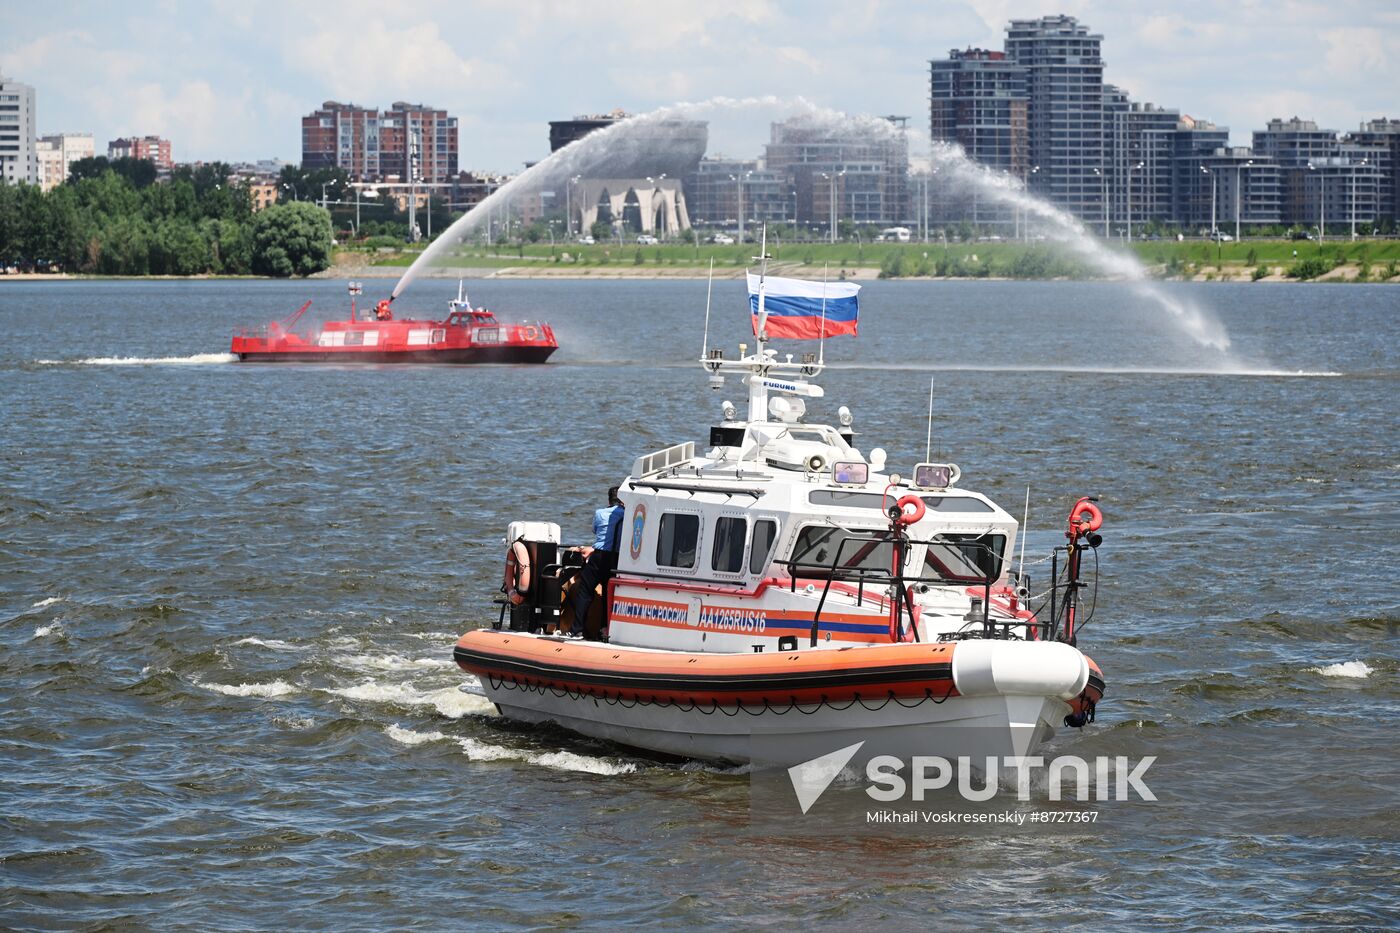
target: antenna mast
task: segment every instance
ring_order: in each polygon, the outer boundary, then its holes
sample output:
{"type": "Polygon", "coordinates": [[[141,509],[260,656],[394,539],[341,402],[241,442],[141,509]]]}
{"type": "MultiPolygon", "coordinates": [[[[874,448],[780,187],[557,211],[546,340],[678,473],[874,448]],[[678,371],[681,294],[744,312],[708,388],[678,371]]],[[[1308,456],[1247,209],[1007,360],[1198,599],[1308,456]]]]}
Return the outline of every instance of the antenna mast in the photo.
{"type": "Polygon", "coordinates": [[[930,382],[928,408],[928,423],[926,441],[926,451],[925,462],[931,460],[931,440],[934,386],[936,377],[931,377],[930,382]]]}
{"type": "Polygon", "coordinates": [[[1030,486],[1028,483],[1027,487],[1023,515],[1023,520],[1020,531],[1021,536],[1020,547],[1020,557],[1018,571],[1018,578],[1023,581],[1024,579],[1024,566],[1028,517],[1030,490],[1030,486]]]}
{"type": "Polygon", "coordinates": [[[708,350],[708,327],[710,319],[713,273],[714,259],[712,255],[710,262],[709,273],[707,284],[707,295],[705,315],[704,334],[702,349],[702,360],[707,359],[709,355],[708,350]]]}
{"type": "Polygon", "coordinates": [[[758,323],[757,332],[758,354],[761,358],[768,338],[766,332],[767,313],[765,303],[765,289],[766,267],[768,256],[766,252],[766,221],[762,226],[760,250],[760,256],[755,258],[760,264],[760,278],[758,296],[758,323]]]}

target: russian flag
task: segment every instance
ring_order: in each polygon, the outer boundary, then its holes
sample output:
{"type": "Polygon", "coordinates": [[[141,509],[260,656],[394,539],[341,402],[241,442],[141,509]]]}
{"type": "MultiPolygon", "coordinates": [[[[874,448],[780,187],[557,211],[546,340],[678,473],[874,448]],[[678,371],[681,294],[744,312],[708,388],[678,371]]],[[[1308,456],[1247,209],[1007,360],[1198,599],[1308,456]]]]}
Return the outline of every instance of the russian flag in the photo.
{"type": "MultiPolygon", "coordinates": [[[[826,283],[769,276],[764,279],[764,305],[767,315],[766,329],[769,337],[795,339],[819,339],[824,336],[857,335],[859,305],[858,296],[860,285],[844,282],[826,283]]],[[[759,277],[751,272],[748,276],[748,288],[754,334],[758,332],[758,301],[759,277]]]]}

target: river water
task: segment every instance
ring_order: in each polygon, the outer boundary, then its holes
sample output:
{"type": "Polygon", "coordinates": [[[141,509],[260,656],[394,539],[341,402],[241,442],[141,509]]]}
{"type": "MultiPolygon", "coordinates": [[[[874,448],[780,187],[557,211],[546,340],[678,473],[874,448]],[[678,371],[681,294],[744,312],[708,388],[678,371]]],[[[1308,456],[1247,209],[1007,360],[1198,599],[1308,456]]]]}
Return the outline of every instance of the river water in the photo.
{"type": "MultiPolygon", "coordinates": [[[[1104,668],[1109,687],[1096,724],[1055,741],[1077,755],[1154,755],[1159,802],[1117,806],[1091,834],[961,838],[949,830],[882,841],[751,831],[745,773],[652,759],[620,748],[507,724],[467,693],[449,657],[457,634],[491,621],[507,521],[554,518],[578,541],[602,495],[640,453],[704,435],[734,383],[714,395],[698,369],[705,282],[471,282],[472,298],[506,316],[550,319],[564,347],[546,367],[347,367],[234,364],[222,356],[233,328],[283,316],[313,297],[312,315],[341,309],[343,282],[0,283],[0,761],[0,927],[384,928],[932,926],[1295,927],[1394,925],[1400,917],[1400,818],[1395,809],[1396,727],[1400,720],[1400,432],[1400,287],[1182,284],[1176,290],[1219,313],[1234,339],[1234,358],[1196,348],[1148,311],[1130,287],[1116,284],[873,282],[863,291],[862,337],[829,342],[828,402],[852,407],[860,446],[885,445],[895,466],[922,460],[932,380],[934,452],[960,463],[964,480],[1018,514],[1030,483],[1030,559],[1054,546],[1069,502],[1096,493],[1107,516],[1098,609],[1080,642],[1104,668]]],[[[746,331],[742,282],[716,283],[713,337],[731,347],[746,331]]],[[[420,281],[395,305],[439,312],[456,283],[420,281]]]]}

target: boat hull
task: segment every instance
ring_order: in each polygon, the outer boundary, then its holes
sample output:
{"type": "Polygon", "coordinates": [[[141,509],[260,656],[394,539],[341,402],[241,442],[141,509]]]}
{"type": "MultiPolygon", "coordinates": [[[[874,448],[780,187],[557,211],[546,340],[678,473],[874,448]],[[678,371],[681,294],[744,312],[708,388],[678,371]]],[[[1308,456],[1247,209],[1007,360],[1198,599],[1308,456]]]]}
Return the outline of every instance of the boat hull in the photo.
{"type": "Polygon", "coordinates": [[[391,364],[397,363],[474,364],[537,364],[546,362],[558,347],[551,346],[491,346],[429,350],[378,351],[374,350],[318,350],[258,351],[236,353],[241,361],[249,362],[336,363],[391,364]]]}
{"type": "Polygon", "coordinates": [[[752,654],[700,654],[582,643],[556,637],[482,630],[464,635],[453,653],[461,668],[478,677],[482,692],[508,718],[533,723],[552,723],[583,735],[666,755],[762,767],[790,766],[858,743],[856,765],[880,755],[984,758],[1027,755],[1050,737],[1090,686],[1101,697],[1102,681],[1093,686],[1091,663],[1070,646],[1046,643],[978,646],[957,654],[968,643],[908,644],[752,654]]]}
{"type": "Polygon", "coordinates": [[[551,723],[580,734],[649,752],[734,765],[750,764],[756,767],[789,767],[855,744],[862,745],[850,761],[858,768],[877,755],[891,755],[906,761],[913,755],[936,755],[951,759],[965,756],[978,763],[988,757],[1003,758],[1029,754],[1051,737],[1070,710],[1069,704],[1053,698],[953,697],[940,706],[921,704],[913,709],[877,703],[841,709],[819,703],[782,712],[671,708],[641,705],[630,709],[621,704],[556,697],[510,684],[483,682],[483,692],[506,718],[537,724],[551,723]]]}

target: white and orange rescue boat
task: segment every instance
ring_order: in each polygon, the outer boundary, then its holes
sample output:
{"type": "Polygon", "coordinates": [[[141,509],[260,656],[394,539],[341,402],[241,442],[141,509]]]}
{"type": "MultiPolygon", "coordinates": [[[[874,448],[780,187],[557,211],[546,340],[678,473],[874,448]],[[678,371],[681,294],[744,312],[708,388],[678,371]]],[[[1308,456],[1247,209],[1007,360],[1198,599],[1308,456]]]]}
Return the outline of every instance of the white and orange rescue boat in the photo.
{"type": "Polygon", "coordinates": [[[986,496],[959,486],[960,470],[954,464],[923,462],[904,475],[887,470],[884,451],[855,449],[849,410],[840,408],[837,426],[805,421],[806,400],[825,396],[812,380],[824,366],[814,353],[796,362],[767,348],[767,275],[759,274],[754,305],[757,349],[732,361],[708,346],[701,363],[717,388],[728,374],[738,374],[749,392],[746,418],[726,401],[704,454],[686,442],[638,458],[619,490],[623,513],[616,566],[587,619],[574,620],[568,595],[581,561],[562,546],[557,523],[516,522],[508,529],[506,578],[496,627],[468,632],[455,644],[454,658],[505,717],[555,724],[579,733],[658,753],[716,761],[790,765],[860,742],[856,764],[876,755],[1015,756],[1030,754],[1059,727],[1086,725],[1105,691],[1101,671],[1077,646],[1081,554],[1100,543],[1101,512],[1088,497],[1074,503],[1043,606],[1030,606],[1028,577],[1010,567],[1020,525],[986,496]]]}

